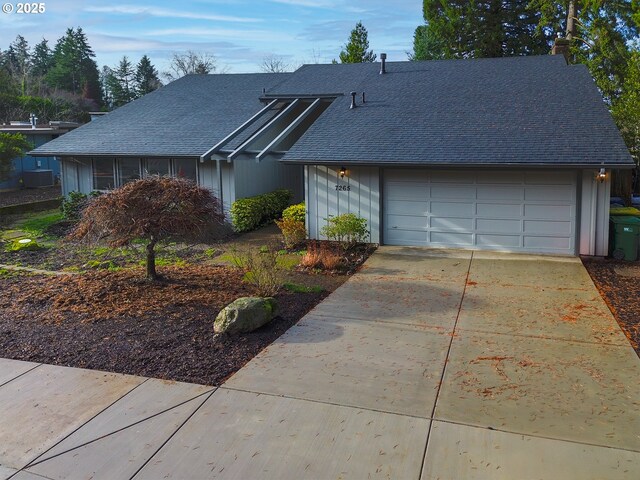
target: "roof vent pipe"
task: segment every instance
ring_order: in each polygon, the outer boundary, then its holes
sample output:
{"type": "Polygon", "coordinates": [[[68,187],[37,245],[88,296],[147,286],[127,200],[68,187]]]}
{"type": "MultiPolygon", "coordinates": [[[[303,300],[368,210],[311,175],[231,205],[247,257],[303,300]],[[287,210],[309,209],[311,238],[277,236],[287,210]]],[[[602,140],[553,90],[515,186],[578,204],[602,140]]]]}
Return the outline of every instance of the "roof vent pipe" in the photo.
{"type": "Polygon", "coordinates": [[[381,63],[380,74],[385,74],[386,72],[386,62],[387,54],[385,53],[381,53],[380,55],[381,63]]]}
{"type": "Polygon", "coordinates": [[[362,102],[363,104],[366,103],[365,94],[365,92],[363,92],[362,95],[362,102]]]}
{"type": "Polygon", "coordinates": [[[350,109],[352,109],[356,108],[356,96],[357,92],[353,91],[351,92],[350,92],[352,99],[350,107],[350,109]]]}

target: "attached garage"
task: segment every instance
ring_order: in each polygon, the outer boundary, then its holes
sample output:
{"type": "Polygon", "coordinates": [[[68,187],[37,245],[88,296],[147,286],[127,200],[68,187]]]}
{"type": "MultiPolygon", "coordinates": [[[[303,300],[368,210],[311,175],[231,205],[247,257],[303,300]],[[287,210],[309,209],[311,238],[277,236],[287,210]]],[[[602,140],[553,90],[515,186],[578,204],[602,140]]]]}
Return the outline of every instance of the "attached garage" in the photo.
{"type": "Polygon", "coordinates": [[[383,220],[383,243],[390,245],[405,245],[504,250],[532,253],[547,253],[573,255],[576,251],[576,235],[577,171],[554,171],[551,175],[544,171],[449,171],[418,169],[384,169],[382,174],[383,220]]]}

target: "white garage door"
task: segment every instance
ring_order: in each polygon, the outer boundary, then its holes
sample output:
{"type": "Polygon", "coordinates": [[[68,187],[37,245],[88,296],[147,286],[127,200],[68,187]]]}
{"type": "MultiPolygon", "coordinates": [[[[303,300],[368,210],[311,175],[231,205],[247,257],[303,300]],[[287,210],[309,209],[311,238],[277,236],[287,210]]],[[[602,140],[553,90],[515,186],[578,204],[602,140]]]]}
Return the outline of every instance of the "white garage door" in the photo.
{"type": "Polygon", "coordinates": [[[516,251],[535,253],[575,254],[576,210],[576,173],[543,171],[523,172],[475,172],[395,169],[384,171],[384,243],[391,245],[431,246],[516,251]]]}

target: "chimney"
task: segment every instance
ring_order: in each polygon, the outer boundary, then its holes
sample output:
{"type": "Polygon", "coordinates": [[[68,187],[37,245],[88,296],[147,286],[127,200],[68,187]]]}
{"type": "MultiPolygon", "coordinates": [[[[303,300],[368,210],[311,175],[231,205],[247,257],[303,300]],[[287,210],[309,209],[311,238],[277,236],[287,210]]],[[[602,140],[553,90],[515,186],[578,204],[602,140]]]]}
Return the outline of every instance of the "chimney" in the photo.
{"type": "Polygon", "coordinates": [[[380,74],[385,74],[386,72],[386,62],[387,54],[385,53],[381,53],[380,55],[381,63],[380,74]]]}
{"type": "Polygon", "coordinates": [[[568,63],[569,62],[571,41],[569,39],[558,36],[555,40],[552,48],[551,55],[563,55],[568,63]]]}
{"type": "Polygon", "coordinates": [[[356,108],[356,96],[357,92],[353,91],[351,92],[350,92],[352,99],[350,107],[350,109],[352,109],[356,108]]]}

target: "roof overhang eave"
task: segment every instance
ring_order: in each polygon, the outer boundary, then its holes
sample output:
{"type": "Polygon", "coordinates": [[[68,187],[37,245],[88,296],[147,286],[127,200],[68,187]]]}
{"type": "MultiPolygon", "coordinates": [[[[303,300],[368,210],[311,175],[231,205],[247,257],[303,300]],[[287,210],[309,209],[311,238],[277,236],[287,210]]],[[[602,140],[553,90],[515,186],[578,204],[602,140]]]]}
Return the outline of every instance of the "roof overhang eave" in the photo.
{"type": "Polygon", "coordinates": [[[378,162],[374,161],[342,160],[317,160],[301,159],[283,158],[279,161],[286,164],[313,165],[329,165],[333,166],[340,165],[363,166],[396,167],[436,167],[459,168],[538,168],[593,169],[605,168],[612,169],[632,169],[636,167],[635,163],[556,163],[528,163],[522,162],[518,163],[514,162],[504,163],[497,162],[491,163],[482,163],[476,162],[464,163],[436,162],[378,162]]]}

